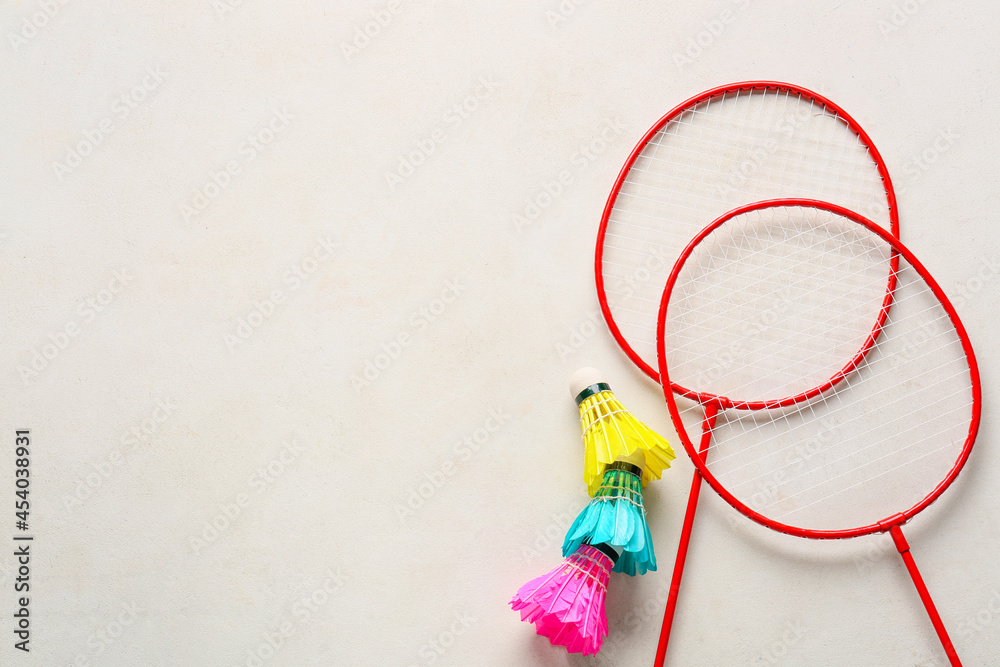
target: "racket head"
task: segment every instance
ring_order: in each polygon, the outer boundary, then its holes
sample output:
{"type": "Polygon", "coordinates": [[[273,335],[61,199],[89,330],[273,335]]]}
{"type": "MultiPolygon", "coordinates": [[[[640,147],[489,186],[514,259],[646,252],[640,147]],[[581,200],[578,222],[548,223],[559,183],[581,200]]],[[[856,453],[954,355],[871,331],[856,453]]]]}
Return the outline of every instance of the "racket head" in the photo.
{"type": "Polygon", "coordinates": [[[964,326],[943,290],[917,258],[892,233],[857,213],[831,203],[789,198],[741,207],[716,219],[689,243],[673,267],[661,298],[657,327],[658,367],[666,403],[682,443],[704,480],[738,512],[776,531],[816,539],[848,538],[887,530],[908,520],[934,502],[955,480],[970,456],[981,418],[981,385],[974,351],[964,326]],[[830,373],[825,389],[797,402],[756,409],[713,392],[673,391],[676,375],[691,375],[693,368],[683,369],[686,357],[716,363],[715,354],[741,336],[751,339],[742,358],[726,370],[727,381],[760,395],[754,376],[767,372],[781,394],[784,379],[809,362],[816,377],[800,380],[800,385],[824,386],[815,378],[830,373]],[[726,325],[728,314],[714,315],[719,306],[755,309],[774,289],[788,289],[789,319],[771,321],[765,331],[726,325]],[[703,459],[696,451],[697,407],[709,404],[721,408],[712,431],[713,456],[703,459]],[[694,342],[685,349],[670,349],[675,329],[694,342]],[[718,329],[721,337],[702,339],[700,327],[718,329]],[[835,254],[835,262],[805,261],[811,252],[820,259],[835,254]],[[843,350],[864,350],[845,365],[843,350]],[[887,294],[883,269],[893,266],[887,294]],[[840,276],[837,282],[819,283],[815,277],[840,276]],[[696,399],[682,410],[684,392],[696,399]],[[854,333],[850,340],[839,340],[847,330],[854,333]],[[725,285],[742,287],[725,295],[725,285]],[[744,301],[738,292],[744,289],[751,297],[744,301]]]}
{"type": "Polygon", "coordinates": [[[655,326],[661,285],[686,242],[705,224],[737,206],[766,199],[804,197],[828,201],[862,212],[898,237],[899,223],[894,189],[884,160],[863,128],[840,107],[822,95],[793,84],[771,81],[749,81],[718,86],[684,101],[658,120],[638,142],[620,171],[604,208],[598,233],[595,257],[595,279],[601,310],[612,336],[635,365],[657,382],[655,326]]]}

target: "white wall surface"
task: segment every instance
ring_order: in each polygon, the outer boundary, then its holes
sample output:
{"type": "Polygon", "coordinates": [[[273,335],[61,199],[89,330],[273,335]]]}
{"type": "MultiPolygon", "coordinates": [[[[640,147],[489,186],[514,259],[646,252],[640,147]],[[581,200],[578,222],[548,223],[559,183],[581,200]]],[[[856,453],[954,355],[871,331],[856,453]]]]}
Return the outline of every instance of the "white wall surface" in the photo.
{"type": "MultiPolygon", "coordinates": [[[[674,439],[660,390],[631,366],[599,320],[591,257],[601,210],[621,163],[647,127],[678,102],[708,87],[745,79],[783,79],[825,93],[857,118],[883,153],[897,186],[903,238],[951,294],[969,293],[960,313],[978,350],[986,409],[977,449],[955,487],[908,528],[908,540],[966,665],[995,665],[1000,636],[1000,535],[996,399],[1000,370],[997,188],[1000,10],[987,0],[880,2],[471,2],[366,2],[25,2],[0,4],[0,406],[0,638],[2,665],[542,665],[650,665],[693,467],[684,455],[646,494],[661,569],[639,579],[614,576],[608,596],[610,642],[597,658],[572,657],[536,635],[506,604],[519,585],[557,564],[563,526],[585,503],[577,414],[565,384],[577,366],[597,365],[636,414],[674,439]],[[22,427],[33,433],[31,653],[14,650],[13,438],[22,427]],[[518,229],[513,218],[564,169],[573,179],[533,223],[518,229]],[[503,422],[476,450],[462,443],[493,415],[503,422]],[[385,177],[421,148],[430,154],[398,183],[385,177]],[[928,164],[920,158],[942,132],[957,137],[928,164]],[[610,142],[590,160],[579,155],[610,124],[610,142]],[[427,498],[410,515],[399,511],[422,486],[427,498]],[[96,145],[77,161],[66,153],[90,136],[96,145]],[[352,44],[374,17],[386,24],[352,44]]],[[[888,536],[828,544],[777,535],[747,521],[705,490],[669,652],[672,665],[945,665],[945,658],[888,536]]]]}

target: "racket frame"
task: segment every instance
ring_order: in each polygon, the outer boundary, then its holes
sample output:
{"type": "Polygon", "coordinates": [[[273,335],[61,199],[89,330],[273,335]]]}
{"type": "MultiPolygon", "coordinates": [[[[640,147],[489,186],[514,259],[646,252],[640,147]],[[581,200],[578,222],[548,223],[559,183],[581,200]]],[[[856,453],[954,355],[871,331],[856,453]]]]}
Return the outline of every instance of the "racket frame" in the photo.
{"type": "Polygon", "coordinates": [[[655,381],[660,382],[659,373],[634,350],[623,334],[615,321],[607,299],[604,282],[603,265],[604,243],[610,218],[621,189],[632,167],[648,144],[665,125],[696,105],[711,99],[732,93],[764,91],[790,92],[818,105],[838,116],[860,139],[870,155],[883,182],[887,199],[891,234],[899,236],[899,220],[896,197],[886,164],[869,136],[853,117],[832,101],[819,94],[795,84],[773,81],[746,81],[723,85],[704,91],[679,104],[658,120],[637,143],[619,173],[604,208],[597,237],[595,256],[595,279],[600,308],[610,332],[622,350],[637,367],[655,381]]]}
{"type": "MultiPolygon", "coordinates": [[[[936,500],[955,480],[970,456],[978,431],[981,415],[981,382],[975,354],[967,332],[952,304],[938,283],[919,260],[889,231],[857,213],[835,204],[809,199],[777,199],[753,203],[736,208],[713,221],[690,242],[676,262],[668,278],[661,300],[657,323],[657,345],[659,374],[665,381],[661,385],[666,403],[679,438],[701,477],[728,503],[745,516],[773,530],[786,534],[814,539],[842,539],[889,531],[895,526],[903,525],[936,500]],[[691,253],[705,237],[734,217],[750,211],[779,206],[810,207],[839,215],[858,224],[877,236],[891,247],[895,261],[902,257],[920,276],[938,299],[953,325],[969,364],[972,395],[971,419],[965,442],[955,463],[943,480],[921,500],[907,510],[894,513],[872,524],[848,529],[828,530],[808,529],[783,523],[756,512],[738,499],[723,486],[707,466],[706,460],[693,443],[682,421],[676,395],[692,395],[701,403],[714,405],[719,409],[753,410],[761,408],[780,407],[818,395],[821,391],[811,390],[787,399],[761,402],[739,402],[709,394],[699,394],[681,387],[674,391],[667,366],[664,333],[670,298],[680,272],[691,253]]],[[[874,343],[886,318],[892,295],[890,288],[880,312],[879,322],[856,357],[821,387],[826,391],[854,370],[874,343]]]]}

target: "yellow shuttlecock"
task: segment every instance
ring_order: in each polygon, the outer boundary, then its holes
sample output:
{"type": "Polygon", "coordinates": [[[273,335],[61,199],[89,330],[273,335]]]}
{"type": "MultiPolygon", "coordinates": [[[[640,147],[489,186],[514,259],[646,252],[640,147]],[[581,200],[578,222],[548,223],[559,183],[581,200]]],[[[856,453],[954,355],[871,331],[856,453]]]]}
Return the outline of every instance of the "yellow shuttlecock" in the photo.
{"type": "Polygon", "coordinates": [[[663,470],[668,469],[675,455],[667,440],[638,420],[618,401],[598,370],[591,368],[583,368],[574,373],[570,383],[571,391],[579,408],[585,452],[584,478],[591,496],[598,492],[606,466],[618,460],[624,460],[642,468],[642,485],[647,485],[651,480],[660,478],[663,470]]]}

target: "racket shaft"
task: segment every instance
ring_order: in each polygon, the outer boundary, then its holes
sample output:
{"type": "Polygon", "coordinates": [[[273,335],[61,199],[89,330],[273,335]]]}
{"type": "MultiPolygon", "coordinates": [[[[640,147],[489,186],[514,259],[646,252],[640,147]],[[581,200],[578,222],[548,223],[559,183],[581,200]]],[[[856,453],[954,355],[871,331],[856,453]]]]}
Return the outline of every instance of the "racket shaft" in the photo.
{"type": "Polygon", "coordinates": [[[962,667],[962,664],[952,643],[946,629],[920,573],[901,530],[898,525],[894,525],[890,530],[895,544],[908,571],[938,636],[943,648],[953,667],[962,667]]]}
{"type": "MultiPolygon", "coordinates": [[[[653,667],[662,667],[665,661],[665,657],[687,554],[694,517],[697,507],[701,487],[702,477],[697,468],[694,473],[676,558],[655,659],[653,667]]],[[[714,425],[718,407],[713,403],[707,406],[702,426],[702,436],[699,453],[704,461],[711,439],[711,430],[714,425]]]]}

